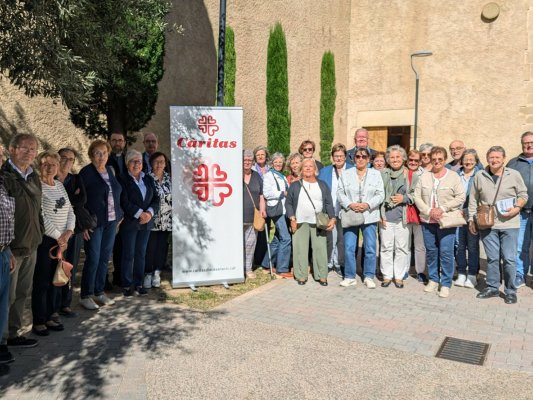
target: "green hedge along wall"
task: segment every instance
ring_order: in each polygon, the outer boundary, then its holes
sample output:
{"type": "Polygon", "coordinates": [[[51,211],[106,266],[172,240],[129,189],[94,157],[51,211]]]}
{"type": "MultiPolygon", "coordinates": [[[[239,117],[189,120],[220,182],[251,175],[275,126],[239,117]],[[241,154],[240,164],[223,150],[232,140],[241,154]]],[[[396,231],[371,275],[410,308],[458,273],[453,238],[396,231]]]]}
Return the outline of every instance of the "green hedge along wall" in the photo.
{"type": "Polygon", "coordinates": [[[336,93],[335,63],[333,54],[329,51],[323,54],[321,68],[321,86],[320,109],[320,160],[326,165],[331,164],[331,158],[330,154],[332,143],[334,136],[334,120],[336,93]]]}

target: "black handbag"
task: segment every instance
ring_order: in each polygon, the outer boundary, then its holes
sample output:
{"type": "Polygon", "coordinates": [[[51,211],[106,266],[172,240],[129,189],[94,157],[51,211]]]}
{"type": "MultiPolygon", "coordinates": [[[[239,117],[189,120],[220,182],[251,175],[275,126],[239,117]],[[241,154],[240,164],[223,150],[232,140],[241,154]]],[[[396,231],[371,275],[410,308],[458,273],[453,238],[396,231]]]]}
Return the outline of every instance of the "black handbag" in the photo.
{"type": "MultiPolygon", "coordinates": [[[[283,215],[283,205],[281,199],[278,199],[278,200],[277,204],[273,206],[268,206],[267,204],[266,210],[267,216],[271,218],[275,218],[280,216],[283,215]]],[[[277,181],[275,176],[274,175],[274,179],[278,192],[280,189],[280,187],[277,181]]]]}
{"type": "Polygon", "coordinates": [[[76,217],[75,233],[79,233],[85,230],[94,230],[97,226],[97,219],[96,215],[84,207],[74,207],[74,213],[76,217]]]}

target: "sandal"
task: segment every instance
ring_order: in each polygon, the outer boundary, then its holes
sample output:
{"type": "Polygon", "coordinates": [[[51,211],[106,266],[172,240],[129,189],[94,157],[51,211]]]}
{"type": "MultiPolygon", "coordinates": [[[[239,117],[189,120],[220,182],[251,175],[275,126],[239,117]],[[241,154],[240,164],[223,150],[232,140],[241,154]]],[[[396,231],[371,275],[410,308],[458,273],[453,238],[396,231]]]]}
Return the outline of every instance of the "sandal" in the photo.
{"type": "Polygon", "coordinates": [[[50,320],[46,322],[46,328],[47,326],[48,330],[57,331],[62,331],[64,330],[64,326],[60,323],[53,320],[50,320]]]}
{"type": "Polygon", "coordinates": [[[48,336],[49,334],[49,330],[48,330],[46,325],[33,325],[32,330],[33,333],[39,336],[48,336]]]}

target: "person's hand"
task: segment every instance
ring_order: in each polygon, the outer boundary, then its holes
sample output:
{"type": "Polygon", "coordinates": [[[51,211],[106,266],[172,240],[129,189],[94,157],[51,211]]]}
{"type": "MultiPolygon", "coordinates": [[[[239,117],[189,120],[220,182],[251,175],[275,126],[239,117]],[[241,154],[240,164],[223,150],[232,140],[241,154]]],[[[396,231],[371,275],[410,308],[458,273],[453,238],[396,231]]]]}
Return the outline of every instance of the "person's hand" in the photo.
{"type": "Polygon", "coordinates": [[[394,205],[395,206],[403,202],[403,195],[401,194],[396,194],[392,196],[391,197],[391,201],[394,205]]]}
{"type": "Polygon", "coordinates": [[[151,213],[147,212],[142,212],[139,218],[140,225],[141,224],[145,224],[149,222],[152,218],[152,217],[151,213]]]}
{"type": "Polygon", "coordinates": [[[507,213],[501,215],[504,217],[507,218],[511,218],[519,214],[521,209],[519,208],[521,207],[512,207],[508,209],[507,208],[507,213]]]}
{"type": "Polygon", "coordinates": [[[261,211],[261,215],[263,218],[267,218],[266,210],[261,210],[260,213],[261,211]]]}
{"type": "Polygon", "coordinates": [[[94,232],[91,230],[86,229],[86,230],[83,231],[83,238],[85,241],[89,241],[90,239],[90,233],[94,232]]]}
{"type": "Polygon", "coordinates": [[[383,218],[381,218],[380,221],[381,226],[384,228],[386,228],[387,223],[385,219],[383,218]]]}
{"type": "Polygon", "coordinates": [[[16,268],[16,260],[15,256],[11,255],[10,260],[10,273],[14,272],[14,271],[16,268]]]}
{"type": "Polygon", "coordinates": [[[63,232],[57,240],[58,244],[61,246],[66,245],[70,239],[73,233],[72,231],[68,230],[64,232],[63,232]]]}
{"type": "Polygon", "coordinates": [[[443,210],[439,208],[434,208],[430,210],[430,217],[435,220],[437,221],[440,220],[443,214],[443,210]]]}
{"type": "Polygon", "coordinates": [[[351,203],[349,206],[349,208],[353,210],[354,211],[358,212],[358,203],[351,203]]]}
{"type": "Polygon", "coordinates": [[[297,222],[296,220],[292,220],[290,222],[292,234],[293,232],[294,234],[297,230],[297,222]]]}
{"type": "Polygon", "coordinates": [[[326,231],[332,231],[334,228],[336,224],[336,220],[335,218],[331,218],[328,223],[327,228],[326,226],[326,231]]]}
{"type": "Polygon", "coordinates": [[[468,226],[468,228],[470,232],[472,235],[476,235],[478,233],[476,225],[474,221],[469,221],[468,226]]]}

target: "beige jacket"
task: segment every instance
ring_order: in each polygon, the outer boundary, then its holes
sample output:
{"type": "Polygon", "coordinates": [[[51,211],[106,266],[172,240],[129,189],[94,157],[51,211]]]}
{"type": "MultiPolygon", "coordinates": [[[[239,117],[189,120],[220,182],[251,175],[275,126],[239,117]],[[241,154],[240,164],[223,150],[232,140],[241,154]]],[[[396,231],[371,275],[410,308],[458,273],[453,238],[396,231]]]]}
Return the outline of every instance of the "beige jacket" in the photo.
{"type": "MultiPolygon", "coordinates": [[[[461,209],[466,197],[462,183],[458,174],[451,170],[447,170],[446,175],[440,179],[440,184],[436,190],[437,202],[440,208],[445,212],[461,209]]],[[[420,177],[416,185],[414,193],[414,201],[420,213],[421,220],[424,222],[429,222],[429,215],[431,208],[431,195],[433,190],[434,182],[433,173],[425,171],[420,177]]]]}
{"type": "MultiPolygon", "coordinates": [[[[477,206],[481,204],[493,204],[498,184],[494,182],[487,170],[483,170],[475,175],[470,194],[469,205],[469,221],[474,220],[474,215],[476,214],[477,206]]],[[[502,175],[503,179],[496,200],[497,201],[504,199],[513,198],[517,199],[522,197],[527,203],[528,197],[527,188],[520,173],[514,169],[505,168],[502,175]]],[[[493,229],[507,229],[520,227],[520,219],[519,214],[511,218],[505,218],[497,210],[493,229]]]]}

